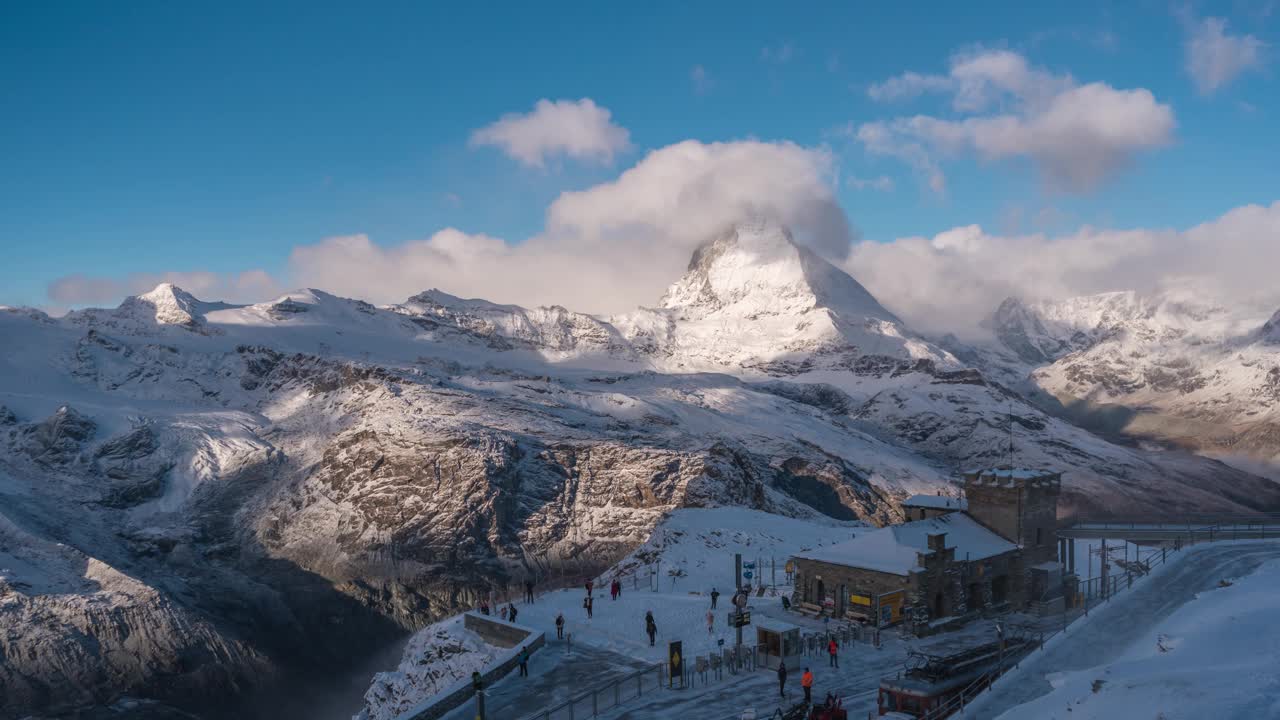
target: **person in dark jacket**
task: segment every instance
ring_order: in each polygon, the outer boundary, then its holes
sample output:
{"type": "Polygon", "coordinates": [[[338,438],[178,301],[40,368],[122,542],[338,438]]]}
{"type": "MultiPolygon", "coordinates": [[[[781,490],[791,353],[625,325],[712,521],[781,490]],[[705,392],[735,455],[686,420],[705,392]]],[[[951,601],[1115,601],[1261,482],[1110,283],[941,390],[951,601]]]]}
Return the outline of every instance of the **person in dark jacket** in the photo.
{"type": "Polygon", "coordinates": [[[780,697],[785,698],[785,685],[787,677],[787,669],[784,662],[780,660],[779,666],[777,670],[777,674],[779,685],[780,697]]]}
{"type": "Polygon", "coordinates": [[[530,604],[534,603],[534,583],[531,579],[525,581],[525,602],[530,604]]]}
{"type": "Polygon", "coordinates": [[[655,638],[657,629],[656,624],[651,611],[646,612],[645,624],[651,647],[655,645],[655,638]]]}
{"type": "Polygon", "coordinates": [[[711,608],[712,610],[716,609],[717,605],[718,598],[720,594],[714,586],[710,594],[711,600],[711,608]]]}
{"type": "Polygon", "coordinates": [[[511,602],[508,607],[508,618],[511,623],[515,623],[518,612],[516,607],[511,602]]]}
{"type": "Polygon", "coordinates": [[[588,619],[592,619],[593,615],[593,597],[589,595],[584,598],[583,607],[586,611],[588,619]]]}
{"type": "Polygon", "coordinates": [[[564,635],[563,633],[565,621],[562,613],[558,613],[555,622],[557,637],[557,639],[563,639],[564,635]]]}
{"type": "Polygon", "coordinates": [[[520,676],[528,677],[528,669],[527,665],[529,658],[529,652],[527,647],[522,648],[518,656],[519,668],[519,672],[520,676]]]}

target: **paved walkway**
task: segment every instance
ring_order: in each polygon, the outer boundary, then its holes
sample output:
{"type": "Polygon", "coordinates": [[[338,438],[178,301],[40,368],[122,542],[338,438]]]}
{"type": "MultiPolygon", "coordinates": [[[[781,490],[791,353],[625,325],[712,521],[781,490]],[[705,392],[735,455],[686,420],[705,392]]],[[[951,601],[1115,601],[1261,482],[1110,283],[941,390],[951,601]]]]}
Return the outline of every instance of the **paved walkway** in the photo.
{"type": "MultiPolygon", "coordinates": [[[[566,654],[564,642],[550,639],[545,647],[530,656],[529,677],[520,677],[518,669],[489,688],[486,694],[486,717],[507,720],[516,720],[567,700],[570,696],[617,678],[630,674],[647,665],[643,662],[611,651],[575,644],[571,654],[566,654]]],[[[475,700],[471,699],[445,716],[446,720],[472,720],[477,716],[475,700]]]]}

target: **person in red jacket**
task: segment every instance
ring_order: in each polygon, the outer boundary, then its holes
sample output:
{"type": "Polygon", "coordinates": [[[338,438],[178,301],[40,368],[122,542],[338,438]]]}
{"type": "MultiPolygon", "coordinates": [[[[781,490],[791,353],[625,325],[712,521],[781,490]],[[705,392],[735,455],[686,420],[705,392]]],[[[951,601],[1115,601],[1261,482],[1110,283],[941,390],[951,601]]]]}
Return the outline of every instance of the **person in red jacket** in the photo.
{"type": "Polygon", "coordinates": [[[804,701],[806,705],[811,703],[811,695],[814,678],[812,673],[809,668],[806,667],[801,679],[801,683],[804,694],[804,701]]]}
{"type": "Polygon", "coordinates": [[[838,646],[834,638],[830,638],[828,645],[829,661],[829,666],[839,668],[838,655],[838,646]]]}

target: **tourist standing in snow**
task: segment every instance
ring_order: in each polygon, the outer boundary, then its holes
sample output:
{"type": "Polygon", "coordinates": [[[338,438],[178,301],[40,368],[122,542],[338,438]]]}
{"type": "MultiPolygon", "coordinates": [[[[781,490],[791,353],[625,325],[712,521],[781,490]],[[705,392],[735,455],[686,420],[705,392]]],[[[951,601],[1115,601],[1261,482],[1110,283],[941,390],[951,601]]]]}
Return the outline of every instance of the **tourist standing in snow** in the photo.
{"type": "Polygon", "coordinates": [[[614,578],[612,582],[611,581],[610,592],[613,600],[616,601],[620,593],[621,588],[621,584],[617,578],[614,578]]]}
{"type": "Polygon", "coordinates": [[[592,579],[587,579],[585,583],[586,595],[591,596],[594,584],[592,579]]]}
{"type": "Polygon", "coordinates": [[[709,610],[706,615],[707,628],[709,634],[713,634],[714,630],[714,613],[709,610]]]}
{"type": "Polygon", "coordinates": [[[785,698],[785,685],[787,677],[787,669],[784,661],[780,660],[779,666],[777,671],[777,675],[779,684],[780,697],[785,698]]]}
{"type": "Polygon", "coordinates": [[[517,609],[513,604],[509,604],[508,611],[509,617],[509,621],[515,624],[517,613],[517,609]]]}
{"type": "Polygon", "coordinates": [[[525,602],[531,604],[534,602],[534,583],[531,579],[526,581],[525,586],[525,602]]]}
{"type": "Polygon", "coordinates": [[[527,646],[521,649],[518,657],[519,665],[519,672],[520,676],[528,677],[528,670],[527,665],[529,658],[529,652],[527,646]]]}
{"type": "Polygon", "coordinates": [[[806,667],[801,680],[802,687],[804,694],[804,700],[805,704],[811,704],[811,694],[814,678],[809,668],[806,667]]]}
{"type": "Polygon", "coordinates": [[[593,607],[593,598],[589,595],[584,598],[583,606],[586,611],[588,619],[592,619],[593,607]]]}
{"type": "Polygon", "coordinates": [[[657,629],[656,624],[651,611],[646,612],[645,624],[651,647],[655,645],[655,638],[657,629]]]}
{"type": "Polygon", "coordinates": [[[839,667],[838,656],[838,646],[834,638],[830,638],[827,649],[829,654],[829,666],[837,668],[839,667]]]}
{"type": "Polygon", "coordinates": [[[563,639],[563,632],[565,621],[562,613],[558,613],[555,622],[557,637],[557,639],[563,639]]]}
{"type": "Polygon", "coordinates": [[[506,621],[508,618],[508,610],[505,606],[500,609],[500,613],[502,620],[506,621]]]}
{"type": "Polygon", "coordinates": [[[711,608],[712,610],[716,609],[717,605],[717,601],[720,594],[714,586],[710,594],[711,600],[711,608]]]}

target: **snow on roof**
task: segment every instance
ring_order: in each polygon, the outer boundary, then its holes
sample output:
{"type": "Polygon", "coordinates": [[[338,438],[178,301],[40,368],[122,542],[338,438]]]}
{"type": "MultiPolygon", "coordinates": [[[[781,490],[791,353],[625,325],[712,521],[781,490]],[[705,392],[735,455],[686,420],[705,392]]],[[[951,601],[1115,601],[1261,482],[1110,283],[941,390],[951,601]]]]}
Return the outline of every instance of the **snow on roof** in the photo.
{"type": "Polygon", "coordinates": [[[940,509],[967,510],[967,500],[963,498],[923,494],[911,496],[903,503],[903,507],[910,507],[940,509]]]}
{"type": "Polygon", "coordinates": [[[926,520],[922,520],[886,527],[859,535],[852,540],[799,554],[795,557],[907,576],[917,565],[917,553],[930,554],[928,547],[928,535],[946,533],[945,547],[954,548],[956,560],[981,560],[1015,550],[1015,545],[988,530],[966,515],[953,513],[926,520]]]}
{"type": "Polygon", "coordinates": [[[1035,479],[1056,475],[1056,473],[1043,470],[1030,469],[1026,468],[1006,468],[976,469],[970,470],[965,474],[972,475],[979,475],[983,477],[993,477],[1001,479],[1007,479],[1009,478],[1026,480],[1035,479]]]}
{"type": "Polygon", "coordinates": [[[799,630],[800,627],[778,619],[761,616],[753,616],[752,621],[757,628],[781,634],[793,630],[799,630]]]}

